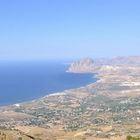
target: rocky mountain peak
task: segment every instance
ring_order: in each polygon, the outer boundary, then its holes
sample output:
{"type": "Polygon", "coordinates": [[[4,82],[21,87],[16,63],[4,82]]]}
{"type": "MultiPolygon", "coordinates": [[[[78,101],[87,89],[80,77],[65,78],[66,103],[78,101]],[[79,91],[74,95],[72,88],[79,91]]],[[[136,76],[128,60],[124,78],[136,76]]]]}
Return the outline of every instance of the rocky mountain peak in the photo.
{"type": "Polygon", "coordinates": [[[94,66],[94,60],[91,58],[84,58],[71,64],[68,70],[68,72],[79,73],[89,73],[93,72],[94,66]]]}

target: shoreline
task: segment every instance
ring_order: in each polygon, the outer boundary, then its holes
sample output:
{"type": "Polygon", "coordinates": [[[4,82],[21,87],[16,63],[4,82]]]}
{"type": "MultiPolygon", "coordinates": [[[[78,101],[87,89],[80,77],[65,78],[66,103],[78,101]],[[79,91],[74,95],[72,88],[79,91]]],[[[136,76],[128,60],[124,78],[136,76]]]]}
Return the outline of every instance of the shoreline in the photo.
{"type": "Polygon", "coordinates": [[[84,88],[91,85],[96,83],[99,79],[98,77],[98,73],[80,73],[74,72],[76,73],[72,72],[68,72],[68,73],[81,74],[91,74],[91,78],[96,80],[93,82],[91,82],[83,86],[82,86],[75,88],[66,89],[62,91],[58,92],[49,93],[46,95],[34,98],[35,99],[31,99],[24,101],[18,102],[4,105],[0,105],[0,109],[1,107],[4,108],[2,107],[14,106],[18,107],[22,105],[23,104],[25,104],[31,102],[35,102],[42,99],[53,96],[59,96],[69,94],[68,92],[67,94],[68,91],[82,89],[80,88],[84,88]]]}

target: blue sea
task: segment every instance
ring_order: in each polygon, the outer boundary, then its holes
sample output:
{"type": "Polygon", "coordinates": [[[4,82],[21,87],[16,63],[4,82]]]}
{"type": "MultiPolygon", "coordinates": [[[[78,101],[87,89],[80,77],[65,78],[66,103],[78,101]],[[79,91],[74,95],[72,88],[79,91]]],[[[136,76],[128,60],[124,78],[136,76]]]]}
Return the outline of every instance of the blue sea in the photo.
{"type": "Polygon", "coordinates": [[[93,74],[81,74],[67,73],[66,70],[67,70],[69,65],[64,62],[59,62],[53,61],[47,62],[49,61],[45,62],[0,62],[0,105],[5,105],[17,103],[30,100],[36,99],[43,96],[57,92],[61,92],[68,89],[76,88],[87,85],[87,84],[92,83],[96,81],[96,78],[93,78],[93,74]]]}

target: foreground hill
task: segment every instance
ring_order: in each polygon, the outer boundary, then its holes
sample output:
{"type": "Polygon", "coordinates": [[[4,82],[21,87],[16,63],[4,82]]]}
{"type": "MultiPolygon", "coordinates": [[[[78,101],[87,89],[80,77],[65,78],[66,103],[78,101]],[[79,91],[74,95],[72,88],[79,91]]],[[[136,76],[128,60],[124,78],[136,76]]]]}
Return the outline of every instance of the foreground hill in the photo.
{"type": "MultiPolygon", "coordinates": [[[[138,62],[132,65],[128,63],[129,62],[119,65],[116,59],[116,63],[110,63],[112,60],[105,61],[101,63],[100,59],[100,63],[88,61],[87,67],[87,70],[81,66],[85,65],[83,59],[82,62],[76,62],[76,66],[80,64],[81,69],[85,69],[82,72],[90,72],[94,73],[96,71],[98,80],[97,82],[77,89],[67,90],[63,92],[50,95],[36,100],[14,105],[3,107],[0,108],[0,129],[5,130],[12,131],[15,136],[15,132],[19,132],[26,136],[30,136],[31,139],[52,140],[110,140],[125,140],[128,135],[140,136],[140,68],[138,62]],[[96,69],[90,70],[88,68],[91,68],[92,63],[96,69]]],[[[81,72],[78,68],[75,72],[81,72]]]]}

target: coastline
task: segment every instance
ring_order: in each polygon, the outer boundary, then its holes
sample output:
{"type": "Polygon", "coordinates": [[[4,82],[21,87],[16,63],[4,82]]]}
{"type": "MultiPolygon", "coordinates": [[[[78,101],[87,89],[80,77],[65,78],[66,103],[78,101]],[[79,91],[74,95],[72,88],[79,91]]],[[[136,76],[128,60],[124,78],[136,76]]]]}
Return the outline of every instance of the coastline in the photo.
{"type": "Polygon", "coordinates": [[[48,94],[44,96],[31,100],[21,102],[17,103],[4,106],[0,106],[1,107],[12,106],[16,106],[17,107],[23,105],[21,104],[26,104],[26,103],[39,101],[46,98],[51,97],[62,96],[70,94],[69,93],[69,92],[82,89],[83,88],[85,88],[92,85],[97,84],[95,83],[99,80],[97,78],[96,81],[92,83],[88,84],[87,85],[76,88],[67,89],[61,92],[57,92],[48,94]]]}
{"type": "MultiPolygon", "coordinates": [[[[24,101],[18,102],[5,105],[0,105],[0,109],[1,107],[14,106],[18,107],[21,106],[23,104],[25,104],[31,102],[35,102],[48,97],[55,96],[60,96],[64,95],[69,94],[69,91],[73,91],[82,89],[83,88],[87,87],[94,84],[99,80],[97,74],[98,73],[76,73],[78,72],[74,73],[75,74],[91,74],[91,78],[95,81],[92,82],[92,80],[90,83],[86,84],[83,86],[82,86],[75,88],[66,89],[62,91],[59,92],[49,93],[46,95],[38,97],[35,98],[30,100],[31,99],[24,101]]],[[[71,73],[73,72],[68,72],[71,73]]]]}
{"type": "MultiPolygon", "coordinates": [[[[64,136],[71,134],[71,136],[77,136],[76,134],[82,133],[86,134],[88,132],[92,138],[96,138],[100,137],[100,135],[104,138],[107,136],[113,139],[113,136],[121,136],[127,137],[129,131],[133,129],[136,124],[140,129],[138,115],[139,117],[139,102],[140,98],[139,89],[140,68],[136,66],[132,68],[124,66],[120,66],[116,70],[116,66],[107,67],[109,66],[103,66],[100,70],[96,71],[96,82],[77,88],[66,90],[62,92],[58,92],[48,95],[35,100],[30,101],[3,107],[0,108],[0,118],[1,126],[7,128],[7,129],[16,128],[19,130],[24,132],[23,127],[32,130],[36,129],[39,130],[43,127],[45,131],[44,133],[52,131],[51,135],[52,134],[56,134],[57,138],[59,136],[57,132],[64,132],[64,136]],[[96,130],[100,130],[100,134],[96,130]],[[119,117],[123,115],[125,117],[119,117]],[[9,120],[10,117],[13,120],[9,120]],[[122,130],[124,132],[122,136],[122,130]],[[132,114],[137,114],[135,116],[132,114]],[[110,131],[105,131],[106,129],[110,131]],[[6,116],[6,118],[3,117],[6,116]]],[[[135,134],[137,135],[140,133],[135,129],[135,134]]],[[[59,137],[61,138],[63,134],[59,137]]],[[[52,139],[52,135],[50,136],[52,139]]]]}
{"type": "Polygon", "coordinates": [[[4,67],[0,74],[5,76],[1,77],[5,80],[3,82],[1,78],[0,84],[1,83],[2,83],[0,88],[1,90],[0,92],[2,93],[0,99],[0,106],[4,106],[13,104],[20,103],[32,100],[35,100],[39,98],[43,97],[47,95],[53,94],[57,92],[62,92],[65,90],[78,88],[82,86],[84,86],[95,81],[92,75],[76,74],[71,74],[66,72],[67,68],[69,67],[61,64],[61,63],[59,64],[44,65],[42,63],[40,68],[37,67],[39,66],[34,64],[34,68],[30,67],[29,71],[28,68],[29,67],[25,65],[21,67],[21,65],[16,67],[12,66],[13,67],[9,74],[7,75],[8,69],[5,73],[4,69],[7,67],[4,67]],[[9,88],[3,88],[7,86],[8,83],[9,88]],[[48,66],[50,66],[50,67],[48,71],[48,66]],[[18,75],[16,74],[18,71],[18,75]]]}

